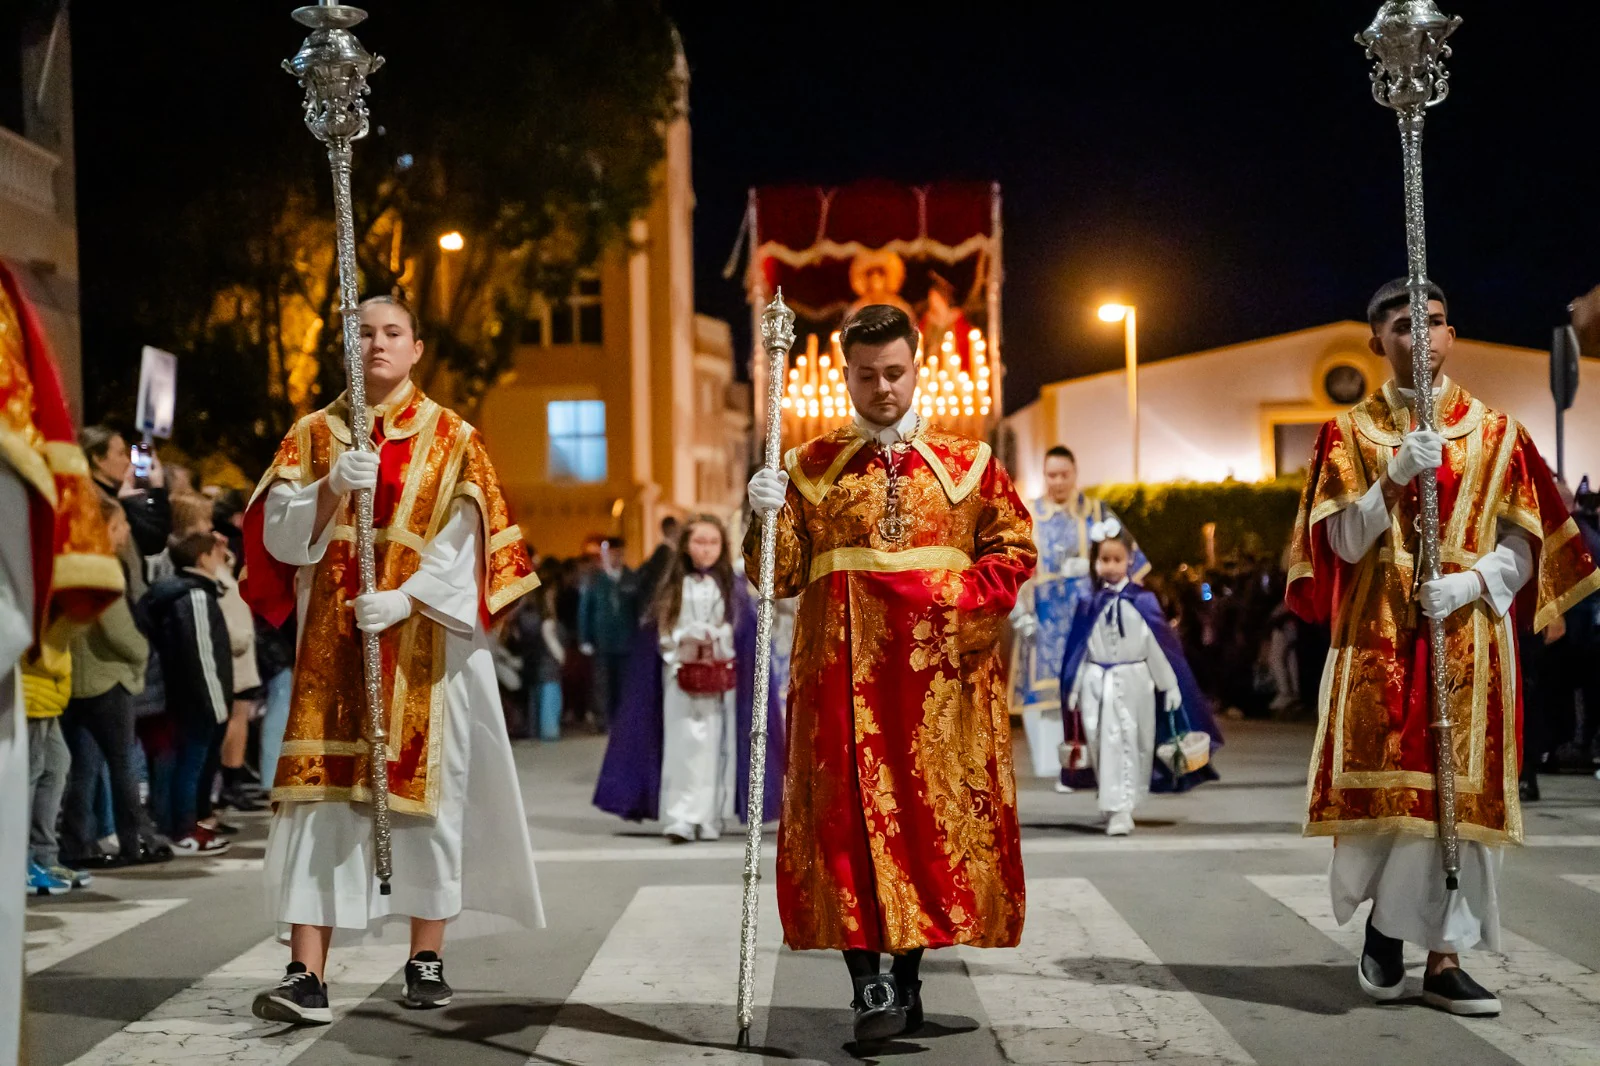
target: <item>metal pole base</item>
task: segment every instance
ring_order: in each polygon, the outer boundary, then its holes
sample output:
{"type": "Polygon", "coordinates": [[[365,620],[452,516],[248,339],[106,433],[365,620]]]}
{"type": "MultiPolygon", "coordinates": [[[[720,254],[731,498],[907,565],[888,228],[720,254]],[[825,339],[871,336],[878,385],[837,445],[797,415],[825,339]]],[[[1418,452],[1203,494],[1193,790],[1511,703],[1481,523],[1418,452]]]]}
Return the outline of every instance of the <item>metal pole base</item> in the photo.
{"type": "Polygon", "coordinates": [[[1459,889],[1459,881],[1457,876],[1449,874],[1446,878],[1446,885],[1447,891],[1455,891],[1459,889]]]}
{"type": "Polygon", "coordinates": [[[391,893],[391,886],[389,882],[385,881],[380,883],[379,893],[383,896],[389,896],[391,893]]]}
{"type": "Polygon", "coordinates": [[[736,1040],[736,1048],[741,1049],[747,1049],[751,1047],[750,1029],[747,1027],[741,1027],[736,1040]]]}

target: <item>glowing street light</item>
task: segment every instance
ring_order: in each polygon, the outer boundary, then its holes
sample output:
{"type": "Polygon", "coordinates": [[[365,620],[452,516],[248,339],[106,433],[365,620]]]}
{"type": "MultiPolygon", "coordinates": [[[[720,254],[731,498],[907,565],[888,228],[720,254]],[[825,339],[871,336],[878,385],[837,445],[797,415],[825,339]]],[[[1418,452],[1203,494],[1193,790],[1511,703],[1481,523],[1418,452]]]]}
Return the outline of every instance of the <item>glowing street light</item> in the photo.
{"type": "Polygon", "coordinates": [[[1131,305],[1108,303],[1099,307],[1098,316],[1101,321],[1109,323],[1123,322],[1125,327],[1125,349],[1128,407],[1132,438],[1132,476],[1135,483],[1140,481],[1140,427],[1139,418],[1136,308],[1131,305]]]}
{"type": "Polygon", "coordinates": [[[451,231],[441,235],[438,240],[440,248],[447,252],[454,252],[462,250],[464,246],[464,236],[458,231],[451,231]]]}

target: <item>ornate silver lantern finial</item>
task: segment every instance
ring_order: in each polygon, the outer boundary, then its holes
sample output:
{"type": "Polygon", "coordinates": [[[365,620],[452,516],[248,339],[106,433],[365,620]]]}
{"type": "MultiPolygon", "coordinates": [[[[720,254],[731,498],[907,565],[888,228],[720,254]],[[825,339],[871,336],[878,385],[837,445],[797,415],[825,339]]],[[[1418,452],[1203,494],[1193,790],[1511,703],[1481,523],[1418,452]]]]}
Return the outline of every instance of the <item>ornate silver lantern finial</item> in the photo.
{"type": "Polygon", "coordinates": [[[783,300],[780,287],[764,311],[762,318],[762,331],[764,347],[769,351],[777,349],[786,353],[792,348],[795,338],[793,327],[796,316],[783,300]]]}
{"type": "Polygon", "coordinates": [[[334,148],[345,148],[368,133],[369,117],[364,97],[370,92],[366,78],[385,63],[382,57],[369,54],[349,29],[367,18],[366,11],[355,7],[325,2],[316,6],[301,7],[293,12],[293,19],[312,30],[295,56],[283,62],[283,69],[297,78],[305,93],[305,122],[315,137],[334,148]]]}
{"type": "Polygon", "coordinates": [[[1445,41],[1461,24],[1461,16],[1450,17],[1442,14],[1432,0],[1386,0],[1367,29],[1355,38],[1374,62],[1371,78],[1373,98],[1379,103],[1397,111],[1418,110],[1442,102],[1449,93],[1449,76],[1443,63],[1452,53],[1445,41]]]}

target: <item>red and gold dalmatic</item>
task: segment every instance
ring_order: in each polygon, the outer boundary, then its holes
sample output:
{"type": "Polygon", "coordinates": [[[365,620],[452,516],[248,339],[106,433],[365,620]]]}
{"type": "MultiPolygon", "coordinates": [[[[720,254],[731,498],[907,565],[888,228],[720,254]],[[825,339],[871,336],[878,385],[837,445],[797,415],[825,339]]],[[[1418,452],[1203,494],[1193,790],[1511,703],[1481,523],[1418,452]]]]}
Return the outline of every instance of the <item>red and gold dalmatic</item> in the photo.
{"type": "Polygon", "coordinates": [[[35,600],[33,614],[36,641],[58,617],[78,623],[90,621],[124,590],[124,578],[99,509],[98,489],[92,482],[85,456],[77,443],[56,368],[48,350],[44,331],[12,272],[0,262],[0,460],[9,464],[28,488],[35,600]]]}
{"type": "MultiPolygon", "coordinates": [[[[1332,645],[1319,697],[1320,722],[1308,783],[1307,835],[1404,832],[1435,835],[1434,746],[1431,730],[1426,623],[1412,601],[1419,503],[1415,486],[1408,487],[1390,516],[1390,528],[1358,564],[1347,564],[1332,551],[1322,522],[1363,495],[1385,472],[1411,423],[1409,409],[1393,382],[1322,429],[1294,531],[1287,602],[1303,619],[1332,622],[1332,645]]],[[[1438,395],[1440,432],[1445,438],[1444,463],[1438,470],[1443,571],[1462,572],[1495,547],[1502,521],[1526,531],[1534,546],[1536,570],[1505,617],[1498,619],[1481,599],[1446,622],[1460,836],[1487,844],[1520,843],[1524,833],[1517,792],[1520,763],[1521,698],[1517,645],[1517,623],[1539,630],[1600,586],[1600,579],[1551,476],[1524,429],[1445,379],[1438,395]]]]}
{"type": "MultiPolygon", "coordinates": [[[[374,497],[376,588],[397,589],[416,572],[426,545],[442,529],[457,498],[469,500],[477,511],[483,552],[480,609],[485,625],[538,584],[521,531],[513,522],[481,438],[460,416],[414,390],[392,410],[375,407],[372,427],[381,465],[374,497]]],[[[370,801],[368,751],[360,635],[349,604],[359,592],[354,529],[347,505],[336,521],[326,553],[315,567],[296,660],[290,716],[272,793],[274,801],[370,801]]],[[[388,737],[390,806],[398,812],[433,815],[438,809],[445,701],[445,629],[420,611],[380,635],[388,737]]],[[[351,443],[346,398],[301,419],[282,442],[246,513],[246,570],[241,589],[256,611],[278,625],[295,609],[295,569],[272,558],[262,542],[266,490],[279,479],[303,487],[323,478],[351,443]]]]}
{"type": "MultiPolygon", "coordinates": [[[[1024,891],[1007,707],[1007,678],[996,640],[1036,559],[1028,513],[987,445],[941,432],[921,431],[899,458],[900,510],[910,529],[898,544],[883,540],[878,528],[887,500],[883,451],[848,426],[813,440],[785,457],[791,485],[777,527],[776,595],[799,596],[788,708],[788,754],[777,864],[779,904],[788,945],[797,949],[859,949],[894,952],[956,944],[1007,946],[1018,943],[1024,919],[1024,891]]],[[[759,529],[753,526],[745,546],[749,574],[758,573],[759,529]]]]}

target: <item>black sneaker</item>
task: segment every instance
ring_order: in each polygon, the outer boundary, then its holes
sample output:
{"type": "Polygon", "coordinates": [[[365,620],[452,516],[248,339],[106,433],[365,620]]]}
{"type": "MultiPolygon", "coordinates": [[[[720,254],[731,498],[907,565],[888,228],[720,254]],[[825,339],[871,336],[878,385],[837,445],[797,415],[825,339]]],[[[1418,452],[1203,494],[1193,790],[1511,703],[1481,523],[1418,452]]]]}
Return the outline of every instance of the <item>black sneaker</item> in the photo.
{"type": "Polygon", "coordinates": [[[1389,1002],[1402,998],[1405,993],[1405,972],[1403,960],[1403,941],[1385,935],[1374,928],[1369,914],[1366,926],[1363,952],[1358,965],[1358,981],[1363,992],[1376,1001],[1389,1002]]]}
{"type": "Polygon", "coordinates": [[[901,1005],[905,1011],[906,1019],[903,1034],[913,1034],[922,1028],[924,1020],[923,1004],[920,994],[922,982],[918,981],[898,981],[901,1005]]]}
{"type": "Polygon", "coordinates": [[[327,986],[307,970],[303,963],[293,962],[287,967],[285,978],[275,988],[258,994],[253,1001],[253,1015],[264,1020],[290,1024],[329,1024],[332,1020],[327,994],[327,986]]]}
{"type": "Polygon", "coordinates": [[[236,787],[223,790],[219,796],[216,804],[218,808],[229,809],[237,812],[248,813],[258,812],[264,809],[263,804],[247,794],[241,789],[236,787]]]}
{"type": "Polygon", "coordinates": [[[859,1044],[883,1041],[903,1033],[906,1027],[906,1011],[900,1000],[896,981],[891,973],[854,977],[855,999],[851,1005],[854,1012],[854,1041],[859,1044]]]}
{"type": "Polygon", "coordinates": [[[1497,997],[1482,987],[1457,966],[1424,978],[1422,998],[1424,1003],[1452,1014],[1462,1016],[1491,1016],[1501,1013],[1501,1004],[1497,997]]]}
{"type": "Polygon", "coordinates": [[[416,1009],[429,1009],[447,1006],[453,999],[453,990],[444,980],[442,959],[433,951],[424,951],[407,961],[405,968],[405,986],[404,1005],[416,1009]]]}

